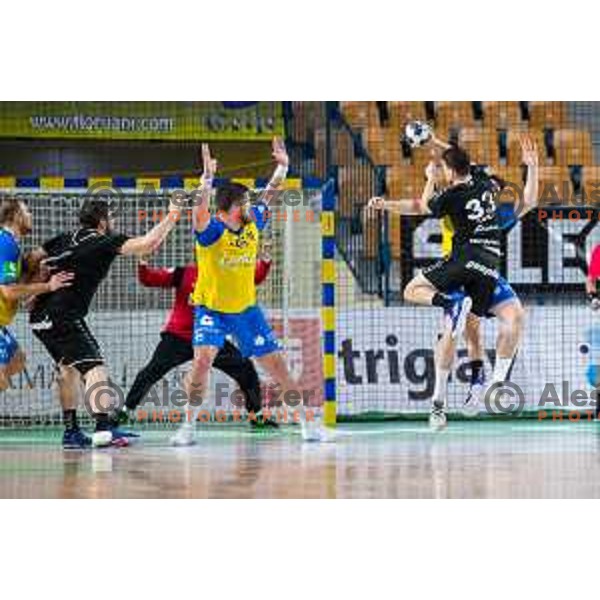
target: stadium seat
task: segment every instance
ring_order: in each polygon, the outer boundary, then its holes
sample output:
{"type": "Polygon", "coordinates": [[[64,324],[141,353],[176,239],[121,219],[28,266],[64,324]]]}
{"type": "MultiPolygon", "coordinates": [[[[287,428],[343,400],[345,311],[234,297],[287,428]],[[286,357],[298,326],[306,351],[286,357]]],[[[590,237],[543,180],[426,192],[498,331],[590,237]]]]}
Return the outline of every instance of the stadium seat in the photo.
{"type": "Polygon", "coordinates": [[[424,174],[422,169],[411,166],[395,166],[388,169],[386,174],[387,196],[391,199],[407,199],[412,200],[421,196],[425,182],[424,174]]]}
{"type": "Polygon", "coordinates": [[[528,101],[529,113],[529,118],[530,128],[535,129],[556,129],[565,127],[567,125],[566,108],[566,102],[537,101],[528,101]]]}
{"type": "Polygon", "coordinates": [[[332,160],[334,165],[345,166],[352,165],[355,160],[354,144],[352,136],[345,128],[341,130],[335,130],[331,132],[332,140],[332,160]]]}
{"type": "Polygon", "coordinates": [[[371,127],[380,127],[378,114],[375,102],[369,101],[356,102],[352,101],[340,102],[340,107],[342,114],[349,125],[354,129],[365,129],[371,127]]]}
{"type": "Polygon", "coordinates": [[[539,168],[539,204],[542,206],[552,204],[560,204],[564,205],[569,204],[574,195],[573,187],[570,176],[569,169],[563,166],[547,166],[539,168]]]}
{"type": "Polygon", "coordinates": [[[315,174],[317,177],[324,178],[326,177],[327,153],[326,138],[326,132],[325,128],[320,128],[315,131],[315,138],[314,142],[315,148],[315,174]]]}
{"type": "Polygon", "coordinates": [[[459,131],[459,145],[469,153],[472,162],[485,165],[497,165],[499,161],[499,149],[497,132],[494,130],[489,130],[477,128],[466,128],[459,131]]]}
{"type": "Polygon", "coordinates": [[[587,205],[600,204],[600,166],[590,166],[582,168],[582,187],[584,202],[587,205]]]}
{"type": "Polygon", "coordinates": [[[355,207],[364,205],[375,194],[373,171],[370,165],[362,165],[358,164],[353,166],[340,167],[338,171],[339,191],[339,203],[340,215],[343,217],[353,217],[355,213],[355,207]]]}
{"type": "Polygon", "coordinates": [[[426,114],[424,102],[412,101],[403,102],[401,101],[391,101],[387,102],[389,114],[389,127],[400,132],[404,130],[406,123],[412,120],[426,120],[426,114]]]}
{"type": "Polygon", "coordinates": [[[401,141],[401,135],[399,131],[386,128],[371,128],[363,132],[363,142],[368,152],[370,157],[376,165],[396,165],[404,163],[401,141]]]}
{"type": "Polygon", "coordinates": [[[520,142],[522,134],[526,134],[534,138],[537,143],[539,155],[539,162],[540,166],[545,166],[547,163],[547,153],[543,134],[541,131],[523,130],[509,130],[507,134],[507,166],[520,166],[522,163],[522,152],[520,142]]]}
{"type": "Polygon", "coordinates": [[[472,102],[451,102],[444,101],[440,102],[436,102],[435,113],[436,111],[436,132],[439,136],[443,132],[447,132],[451,129],[458,129],[464,127],[471,127],[475,125],[474,115],[472,102]]]}
{"type": "Polygon", "coordinates": [[[483,105],[483,120],[485,129],[509,129],[521,126],[521,110],[518,102],[512,101],[486,101],[482,103],[483,105]]]}
{"type": "Polygon", "coordinates": [[[401,214],[393,212],[389,216],[389,235],[391,255],[393,259],[399,260],[402,256],[401,229],[401,214]]]}
{"type": "Polygon", "coordinates": [[[554,131],[553,141],[555,153],[555,161],[557,165],[590,165],[594,164],[591,137],[589,131],[570,129],[558,129],[554,131]]]}

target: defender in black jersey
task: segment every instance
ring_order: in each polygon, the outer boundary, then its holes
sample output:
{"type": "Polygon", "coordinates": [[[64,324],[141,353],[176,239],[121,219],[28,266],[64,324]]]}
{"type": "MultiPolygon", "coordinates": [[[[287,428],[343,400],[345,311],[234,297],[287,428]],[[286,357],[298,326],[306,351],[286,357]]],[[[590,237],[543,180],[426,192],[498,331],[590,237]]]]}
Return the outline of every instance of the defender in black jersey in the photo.
{"type": "MultiPolygon", "coordinates": [[[[101,348],[85,321],[90,305],[100,284],[108,274],[113,261],[120,255],[148,255],[155,251],[175,225],[176,219],[166,218],[145,235],[133,238],[114,232],[114,223],[108,202],[92,198],[85,201],[80,212],[81,229],[63,233],[45,242],[35,253],[36,257],[50,273],[66,270],[74,274],[72,286],[39,296],[31,308],[30,323],[34,334],[46,348],[59,369],[59,386],[65,427],[64,446],[78,448],[93,445],[126,445],[126,436],[111,424],[107,410],[102,407],[102,396],[114,397],[101,348]],[[96,433],[90,438],[79,429],[76,414],[81,379],[86,388],[86,397],[96,420],[96,433]]],[[[171,204],[169,215],[174,214],[178,209],[171,204]]]]}

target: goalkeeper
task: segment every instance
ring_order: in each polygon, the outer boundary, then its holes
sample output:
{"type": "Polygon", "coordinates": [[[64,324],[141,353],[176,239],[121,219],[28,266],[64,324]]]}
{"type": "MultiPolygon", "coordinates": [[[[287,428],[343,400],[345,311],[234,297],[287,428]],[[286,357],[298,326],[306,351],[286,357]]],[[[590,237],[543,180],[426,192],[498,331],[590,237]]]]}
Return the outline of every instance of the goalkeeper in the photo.
{"type": "MultiPolygon", "coordinates": [[[[130,420],[129,412],[135,410],[142,402],[149,390],[171,370],[193,359],[194,352],[192,343],[194,311],[189,302],[197,277],[197,268],[195,263],[170,269],[149,267],[143,259],[138,266],[138,280],[146,287],[175,288],[175,299],[166,323],[160,335],[161,339],[148,363],[138,374],[126,398],[125,409],[118,417],[121,422],[130,420]]],[[[261,410],[262,402],[259,377],[251,360],[243,357],[240,351],[230,341],[225,341],[223,346],[216,355],[213,366],[232,378],[239,386],[245,397],[247,411],[257,413],[261,410]]],[[[255,283],[259,285],[264,282],[270,270],[272,262],[270,256],[263,246],[263,251],[257,261],[254,278],[255,283]]],[[[261,421],[249,420],[252,426],[263,424],[276,427],[277,423],[271,419],[261,421]]]]}

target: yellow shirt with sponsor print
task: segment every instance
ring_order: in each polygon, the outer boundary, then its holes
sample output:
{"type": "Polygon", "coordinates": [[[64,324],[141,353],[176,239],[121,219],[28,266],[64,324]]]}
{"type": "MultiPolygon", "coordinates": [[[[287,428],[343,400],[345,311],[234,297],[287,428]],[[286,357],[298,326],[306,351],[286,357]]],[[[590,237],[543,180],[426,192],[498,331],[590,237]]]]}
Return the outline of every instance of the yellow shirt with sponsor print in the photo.
{"type": "Polygon", "coordinates": [[[231,314],[239,313],[256,304],[255,266],[259,247],[260,232],[267,224],[268,210],[265,204],[259,204],[252,207],[250,212],[252,219],[237,231],[230,230],[219,218],[213,216],[204,232],[195,232],[195,252],[198,270],[198,275],[192,297],[192,303],[219,312],[231,314]]]}

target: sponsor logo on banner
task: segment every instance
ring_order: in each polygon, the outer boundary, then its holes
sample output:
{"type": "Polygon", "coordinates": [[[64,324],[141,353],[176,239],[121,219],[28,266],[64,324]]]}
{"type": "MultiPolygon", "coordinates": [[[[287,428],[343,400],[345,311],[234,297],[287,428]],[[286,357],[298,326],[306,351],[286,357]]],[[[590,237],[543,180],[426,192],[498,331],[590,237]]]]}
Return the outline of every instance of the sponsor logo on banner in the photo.
{"type": "Polygon", "coordinates": [[[236,102],[202,102],[198,101],[157,103],[136,101],[104,102],[77,101],[73,102],[0,102],[0,137],[118,139],[199,140],[268,140],[274,135],[283,135],[283,121],[281,103],[266,101],[236,102]]]}
{"type": "MultiPolygon", "coordinates": [[[[338,316],[338,355],[339,409],[340,413],[357,413],[369,411],[398,412],[420,412],[428,410],[435,383],[435,373],[433,347],[442,328],[442,312],[436,308],[401,306],[370,310],[367,318],[364,311],[342,311],[338,316]]],[[[593,312],[583,304],[578,306],[528,306],[523,341],[511,375],[511,381],[523,391],[524,409],[552,409],[559,399],[561,407],[576,408],[574,390],[592,392],[600,376],[600,324],[593,312]],[[547,391],[557,390],[556,394],[547,391]]],[[[449,405],[451,409],[458,409],[466,397],[470,379],[467,352],[462,341],[449,380],[449,405]]],[[[495,360],[497,323],[494,319],[483,321],[481,329],[484,339],[486,375],[489,382],[495,360]]]]}

